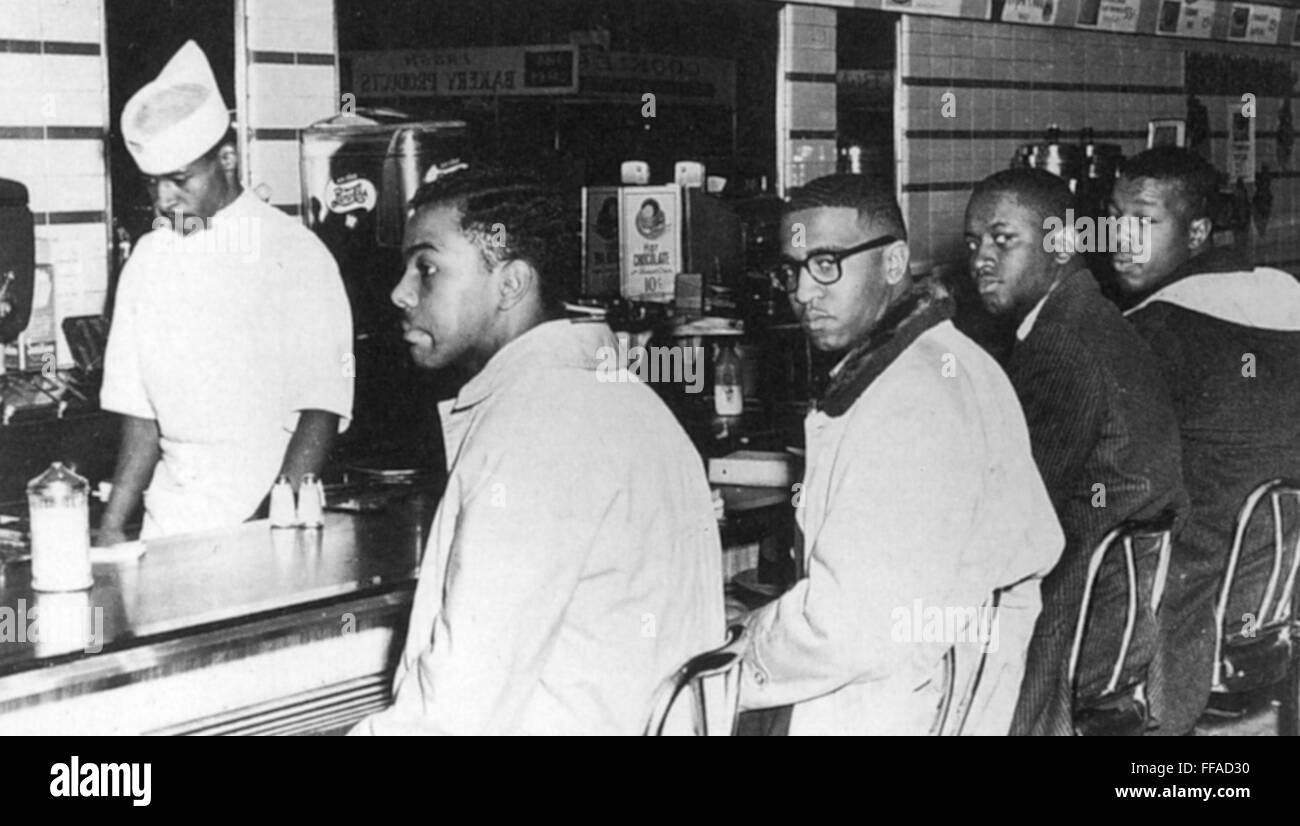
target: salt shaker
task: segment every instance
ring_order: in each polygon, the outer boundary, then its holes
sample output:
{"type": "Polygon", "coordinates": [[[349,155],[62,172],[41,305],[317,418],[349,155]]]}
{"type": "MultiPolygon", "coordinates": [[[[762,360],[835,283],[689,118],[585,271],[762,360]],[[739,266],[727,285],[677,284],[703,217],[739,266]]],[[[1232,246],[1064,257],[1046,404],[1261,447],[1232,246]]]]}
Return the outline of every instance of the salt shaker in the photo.
{"type": "Polygon", "coordinates": [[[314,474],[304,474],[299,487],[297,502],[297,524],[304,528],[323,528],[324,489],[322,484],[314,474]]]}
{"type": "Polygon", "coordinates": [[[295,526],[295,514],[294,493],[288,476],[281,475],[276,481],[271,491],[271,496],[269,514],[271,528],[290,528],[295,526]]]}
{"type": "Polygon", "coordinates": [[[42,474],[29,482],[27,489],[31,538],[32,589],[49,592],[86,590],[94,585],[90,556],[88,501],[89,485],[86,479],[57,462],[42,474]]]}

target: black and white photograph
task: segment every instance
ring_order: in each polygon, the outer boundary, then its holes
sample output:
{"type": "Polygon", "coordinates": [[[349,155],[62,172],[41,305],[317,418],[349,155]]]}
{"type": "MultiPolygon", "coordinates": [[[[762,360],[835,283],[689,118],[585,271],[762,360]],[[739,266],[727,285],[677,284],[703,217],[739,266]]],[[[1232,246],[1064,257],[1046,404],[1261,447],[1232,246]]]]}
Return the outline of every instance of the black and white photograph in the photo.
{"type": "MultiPolygon", "coordinates": [[[[1300,735],[1300,169],[1291,99],[1300,91],[1299,0],[0,0],[0,736],[285,735],[878,736],[1271,737],[1300,735]]],[[[1095,792],[1101,797],[1250,798],[1247,752],[1218,750],[1213,762],[1127,756],[1095,792]]],[[[49,797],[121,796],[148,807],[150,775],[72,752],[50,769],[49,797]]]]}

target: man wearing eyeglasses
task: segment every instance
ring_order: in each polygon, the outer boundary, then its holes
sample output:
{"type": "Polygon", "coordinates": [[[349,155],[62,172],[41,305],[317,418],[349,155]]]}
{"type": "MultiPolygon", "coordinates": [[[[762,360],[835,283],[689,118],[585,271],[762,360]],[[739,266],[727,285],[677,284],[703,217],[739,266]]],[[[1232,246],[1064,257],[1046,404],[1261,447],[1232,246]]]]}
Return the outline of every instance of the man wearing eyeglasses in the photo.
{"type": "Polygon", "coordinates": [[[835,175],[816,180],[791,194],[782,218],[783,261],[774,270],[814,348],[843,355],[805,424],[807,465],[797,517],[804,538],[805,577],[780,598],[744,618],[749,631],[741,689],[742,707],[752,709],[793,704],[790,734],[927,734],[945,693],[943,658],[955,646],[960,669],[987,653],[980,689],[966,718],[965,733],[1006,734],[1010,724],[1032,627],[1039,611],[1039,581],[1058,559],[1064,539],[1032,457],[1025,423],[1013,390],[996,363],[949,322],[953,303],[937,283],[912,281],[902,214],[892,194],[860,175],[835,175]],[[999,589],[999,612],[991,613],[994,589],[999,589]]]}

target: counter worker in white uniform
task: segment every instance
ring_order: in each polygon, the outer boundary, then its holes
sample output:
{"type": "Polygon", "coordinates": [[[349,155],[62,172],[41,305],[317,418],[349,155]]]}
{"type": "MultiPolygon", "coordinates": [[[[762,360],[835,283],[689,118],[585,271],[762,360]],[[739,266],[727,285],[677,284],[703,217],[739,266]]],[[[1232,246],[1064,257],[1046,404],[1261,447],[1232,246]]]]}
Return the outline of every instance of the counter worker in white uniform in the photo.
{"type": "Polygon", "coordinates": [[[334,435],[347,426],[353,401],[351,313],[336,263],[322,243],[296,220],[240,189],[228,112],[203,52],[191,40],[180,49],[156,79],[139,90],[123,109],[121,129],[128,148],[146,179],[158,217],[151,232],[142,237],[121,275],[106,356],[101,407],[124,415],[123,432],[111,494],[96,541],[103,546],[124,541],[123,527],[146,492],[143,538],[234,526],[252,516],[281,472],[296,485],[303,474],[320,472],[334,435]]]}

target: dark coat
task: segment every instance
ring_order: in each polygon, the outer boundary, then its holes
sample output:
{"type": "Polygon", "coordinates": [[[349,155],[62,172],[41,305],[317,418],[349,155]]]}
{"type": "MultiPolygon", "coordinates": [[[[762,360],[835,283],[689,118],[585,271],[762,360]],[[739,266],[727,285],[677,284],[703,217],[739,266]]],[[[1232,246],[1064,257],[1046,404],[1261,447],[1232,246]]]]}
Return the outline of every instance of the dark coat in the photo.
{"type": "MultiPolygon", "coordinates": [[[[1169,508],[1180,514],[1186,509],[1176,417],[1152,353],[1115,306],[1104,298],[1091,272],[1081,267],[1063,278],[1047,298],[1027,338],[1013,346],[1007,371],[1024,408],[1034,455],[1064,530],[1067,545],[1058,565],[1043,583],[1043,610],[1036,626],[1012,734],[1072,734],[1072,692],[1067,680],[1068,659],[1092,550],[1109,530],[1127,520],[1154,518],[1169,508]]],[[[1124,623],[1126,574],[1119,553],[1105,566],[1090,616],[1077,682],[1079,697],[1100,693],[1113,668],[1124,623]]],[[[1156,630],[1153,612],[1145,611],[1128,659],[1131,674],[1143,672],[1154,651],[1156,630]]],[[[1140,565],[1145,586],[1155,571],[1153,548],[1142,549],[1140,565]]]]}
{"type": "MultiPolygon", "coordinates": [[[[1129,314],[1129,320],[1156,355],[1180,422],[1182,455],[1191,505],[1189,521],[1177,538],[1166,597],[1161,607],[1162,640],[1153,670],[1163,676],[1153,681],[1152,705],[1162,709],[1162,733],[1183,734],[1190,730],[1209,699],[1215,631],[1212,614],[1227,560],[1238,510],[1251,488],[1272,477],[1300,477],[1300,332],[1247,326],[1157,299],[1129,314]],[[1243,355],[1253,355],[1254,377],[1246,375],[1243,355]]],[[[1243,624],[1262,593],[1272,555],[1271,524],[1254,523],[1243,549],[1237,584],[1252,598],[1229,603],[1228,621],[1243,624]]],[[[1187,261],[1164,286],[1201,273],[1249,271],[1251,266],[1228,251],[1212,250],[1187,261]]]]}

